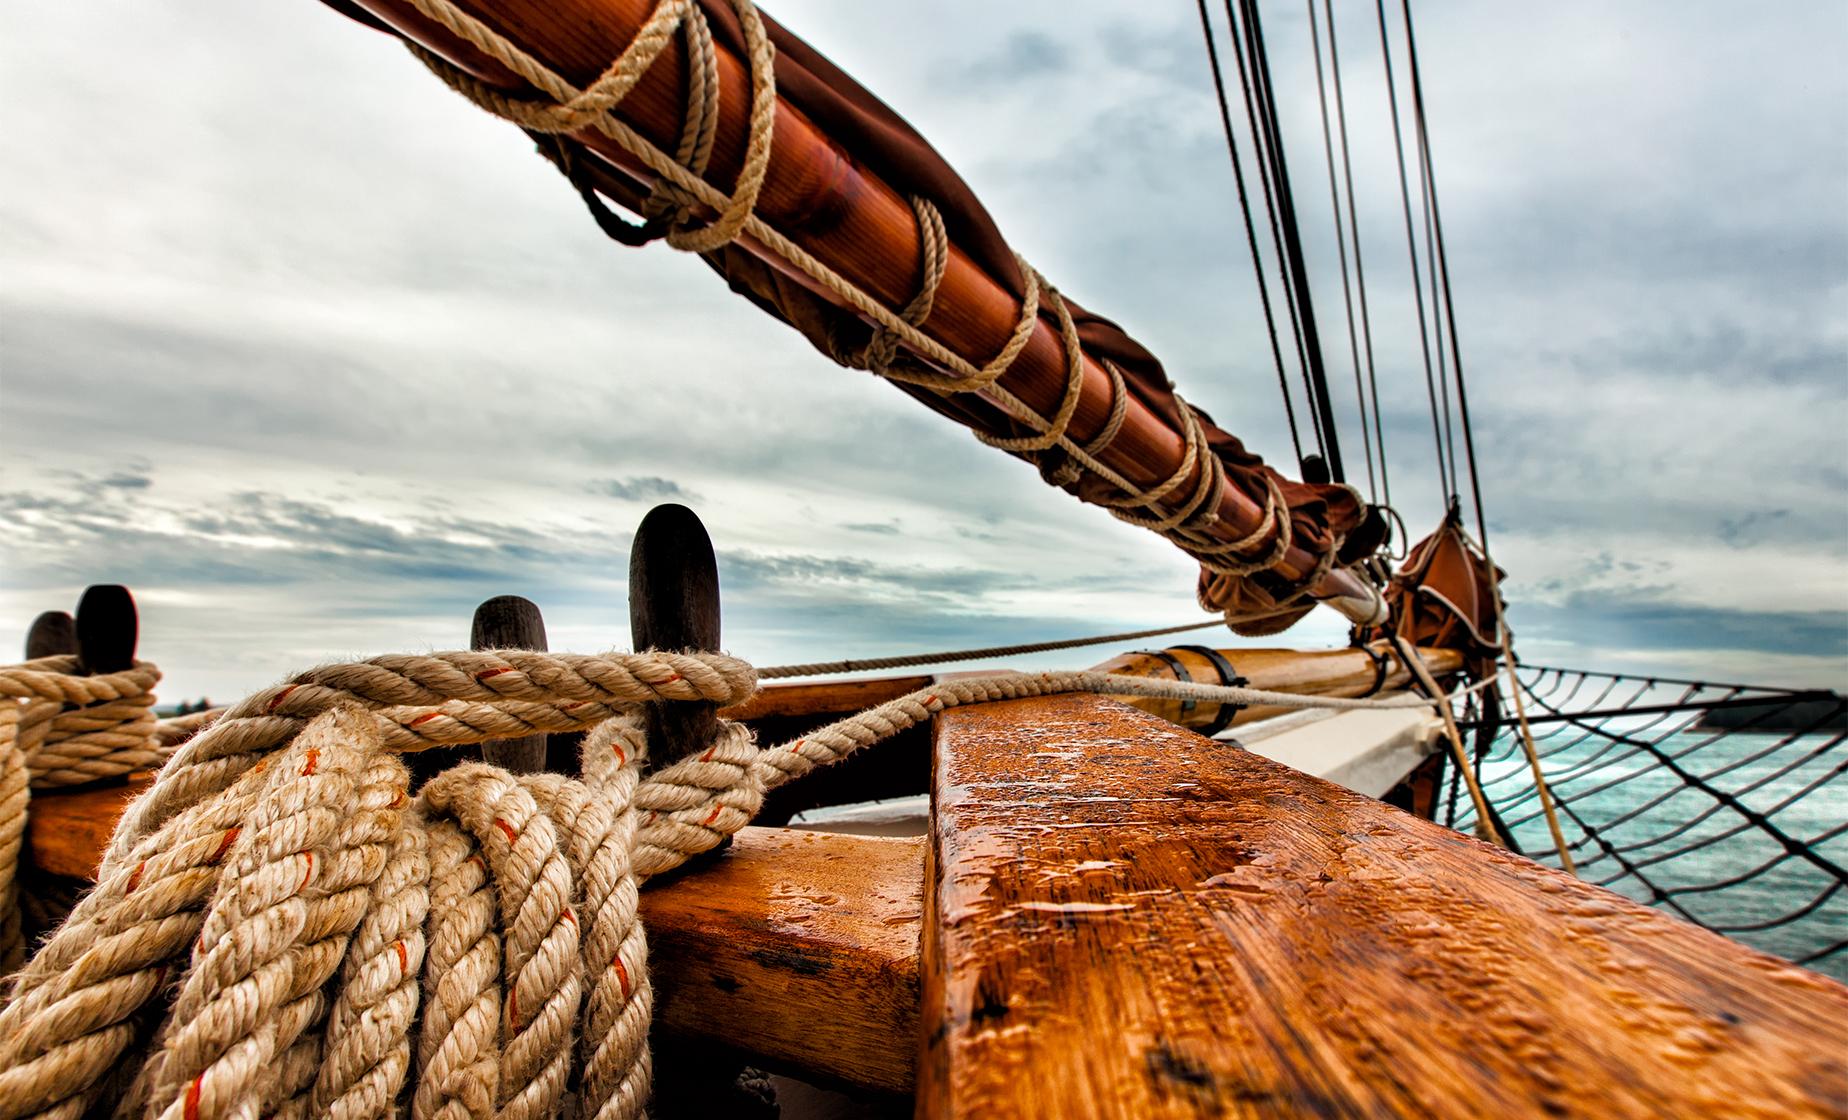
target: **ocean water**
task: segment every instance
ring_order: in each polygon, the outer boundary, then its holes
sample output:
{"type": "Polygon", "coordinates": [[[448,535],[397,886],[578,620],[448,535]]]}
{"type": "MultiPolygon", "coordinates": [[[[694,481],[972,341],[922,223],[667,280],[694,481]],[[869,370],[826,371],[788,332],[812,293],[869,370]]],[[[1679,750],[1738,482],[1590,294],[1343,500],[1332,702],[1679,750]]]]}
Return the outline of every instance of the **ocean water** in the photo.
{"type": "MultiPolygon", "coordinates": [[[[1688,721],[1684,713],[1669,720],[1622,716],[1603,727],[1617,740],[1567,723],[1534,726],[1549,785],[1560,805],[1561,825],[1583,878],[1838,979],[1848,979],[1848,890],[1839,870],[1848,866],[1848,739],[1841,734],[1808,735],[1675,729],[1688,721]]],[[[1549,866],[1560,864],[1517,739],[1503,734],[1484,758],[1482,777],[1485,792],[1525,853],[1549,866]]],[[[1458,827],[1469,828],[1475,818],[1466,791],[1458,790],[1455,803],[1458,827]]]]}

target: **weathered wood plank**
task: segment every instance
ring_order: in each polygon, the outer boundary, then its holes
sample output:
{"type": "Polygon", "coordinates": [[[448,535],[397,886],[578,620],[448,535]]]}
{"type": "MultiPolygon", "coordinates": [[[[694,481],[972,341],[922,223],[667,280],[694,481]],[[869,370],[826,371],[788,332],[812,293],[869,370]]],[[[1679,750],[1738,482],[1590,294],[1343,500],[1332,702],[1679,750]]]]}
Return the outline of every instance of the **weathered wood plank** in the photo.
{"type": "Polygon", "coordinates": [[[1500,850],[1104,699],[1064,696],[954,710],[939,718],[932,869],[924,954],[924,1058],[919,1071],[920,1117],[1154,1116],[1843,1116],[1848,1070],[1848,988],[1500,850]]]}
{"type": "Polygon", "coordinates": [[[728,1045],[770,1065],[870,1088],[904,1092],[913,1088],[918,1049],[919,931],[923,909],[923,844],[913,839],[859,837],[747,826],[721,858],[641,893],[657,1001],[655,1029],[728,1045]]]}

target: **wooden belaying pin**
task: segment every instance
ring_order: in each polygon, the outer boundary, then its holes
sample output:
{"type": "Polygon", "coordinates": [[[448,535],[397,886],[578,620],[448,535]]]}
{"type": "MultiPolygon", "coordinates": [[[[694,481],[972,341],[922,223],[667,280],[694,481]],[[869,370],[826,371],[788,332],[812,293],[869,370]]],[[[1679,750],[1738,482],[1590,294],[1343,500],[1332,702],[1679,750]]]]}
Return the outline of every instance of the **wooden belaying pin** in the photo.
{"type": "MultiPolygon", "coordinates": [[[[531,601],[519,596],[504,595],[485,600],[474,612],[471,631],[471,650],[507,649],[546,651],[548,646],[541,610],[531,601]]],[[[546,767],[547,737],[543,732],[516,739],[487,741],[482,744],[482,756],[485,761],[516,773],[539,772],[546,767]]]]}
{"type": "Polygon", "coordinates": [[[28,631],[25,643],[24,656],[28,660],[71,654],[77,651],[75,624],[71,614],[63,611],[44,611],[34,620],[28,631]]]}
{"type": "Polygon", "coordinates": [[[138,615],[132,596],[126,587],[119,585],[92,585],[84,591],[77,608],[74,625],[79,672],[88,675],[125,671],[133,667],[138,639],[138,615]]]}
{"type": "MultiPolygon", "coordinates": [[[[630,556],[629,601],[633,649],[637,651],[717,651],[721,638],[719,585],[714,548],[697,514],[681,504],[663,504],[649,511],[636,531],[630,556]]],[[[705,702],[659,702],[646,705],[645,714],[651,761],[657,768],[709,744],[717,730],[716,704],[705,702]]]]}

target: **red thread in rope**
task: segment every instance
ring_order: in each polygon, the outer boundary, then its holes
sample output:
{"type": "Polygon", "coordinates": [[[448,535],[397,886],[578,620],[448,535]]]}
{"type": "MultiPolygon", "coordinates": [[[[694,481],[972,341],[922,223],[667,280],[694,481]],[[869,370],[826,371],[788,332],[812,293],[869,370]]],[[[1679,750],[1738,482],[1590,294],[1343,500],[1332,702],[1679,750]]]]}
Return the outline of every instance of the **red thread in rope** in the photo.
{"type": "Polygon", "coordinates": [[[266,713],[274,713],[282,702],[294,691],[300,686],[291,684],[284,687],[266,705],[266,713]]]}

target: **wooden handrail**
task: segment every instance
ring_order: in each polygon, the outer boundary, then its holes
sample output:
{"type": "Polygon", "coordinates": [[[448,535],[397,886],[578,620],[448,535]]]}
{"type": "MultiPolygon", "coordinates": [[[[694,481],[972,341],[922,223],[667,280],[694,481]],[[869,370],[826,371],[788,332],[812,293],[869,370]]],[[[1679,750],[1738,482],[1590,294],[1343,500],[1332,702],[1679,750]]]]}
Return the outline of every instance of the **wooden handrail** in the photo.
{"type": "Polygon", "coordinates": [[[1616,895],[1270,761],[1101,698],[1069,695],[951,710],[939,718],[929,907],[924,936],[924,1054],[918,1078],[920,1118],[1291,1116],[1519,1117],[1842,1116],[1843,1053],[1848,1053],[1848,988],[1616,895]]]}
{"type": "MultiPolygon", "coordinates": [[[[920,239],[910,203],[869,168],[855,161],[786,99],[779,98],[769,166],[757,211],[777,231],[889,307],[903,307],[914,297],[920,239]]],[[[619,56],[655,8],[655,0],[460,0],[461,7],[575,84],[587,85],[619,56]]],[[[1001,350],[1016,327],[1020,300],[954,243],[925,329],[933,338],[979,365],[1001,350]]],[[[1121,429],[1100,458],[1139,486],[1151,487],[1168,479],[1184,462],[1183,435],[1131,395],[1121,429]]],[[[664,151],[675,150],[683,120],[684,56],[679,42],[664,52],[615,110],[619,118],[664,151]]],[[[527,87],[502,65],[421,14],[407,0],[357,0],[360,6],[409,38],[491,85],[518,93],[527,87]]],[[[1067,384],[1065,357],[1057,330],[1043,313],[1035,332],[1000,384],[1044,416],[1056,411],[1067,384]]],[[[722,187],[735,181],[745,150],[749,79],[744,63],[720,43],[717,53],[720,89],[717,136],[706,180],[722,187]]],[[[1113,399],[1112,379],[1096,359],[1086,356],[1082,395],[1068,432],[1081,444],[1097,436],[1109,421],[1113,399]]],[[[1255,531],[1265,514],[1262,504],[1227,481],[1215,501],[1220,521],[1210,532],[1223,541],[1235,541],[1255,531]]],[[[655,175],[613,142],[589,129],[572,135],[608,167],[642,188],[652,187],[655,175]]],[[[1377,600],[1358,578],[1338,570],[1327,573],[1313,592],[1346,612],[1370,611],[1377,600]]],[[[745,237],[738,244],[818,295],[839,303],[761,245],[745,237]]],[[[1290,548],[1275,570],[1289,580],[1313,573],[1318,558],[1301,547],[1290,548]]],[[[1175,494],[1191,495],[1198,466],[1175,494]]]]}

